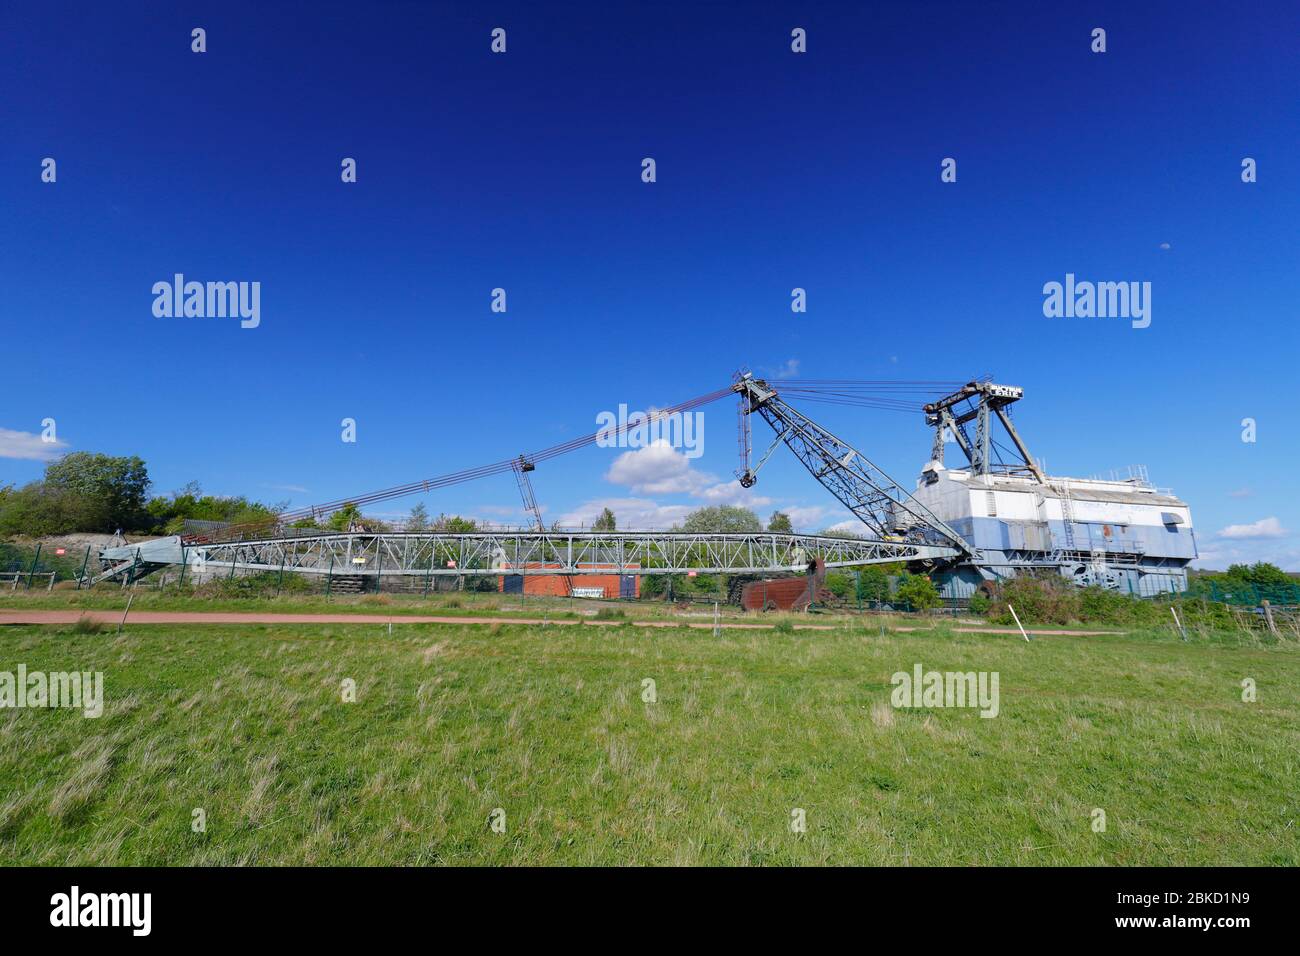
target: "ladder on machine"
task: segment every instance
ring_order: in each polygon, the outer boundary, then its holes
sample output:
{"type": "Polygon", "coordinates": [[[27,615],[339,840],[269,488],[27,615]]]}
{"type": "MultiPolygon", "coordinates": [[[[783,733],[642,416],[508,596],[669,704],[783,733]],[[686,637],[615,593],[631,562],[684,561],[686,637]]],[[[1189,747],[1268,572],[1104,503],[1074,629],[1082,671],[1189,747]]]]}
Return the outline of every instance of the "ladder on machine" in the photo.
{"type": "Polygon", "coordinates": [[[1063,479],[1058,482],[1056,486],[1059,496],[1064,527],[1065,550],[1070,551],[1076,550],[1075,546],[1074,523],[1074,516],[1071,492],[1068,480],[1063,479]]]}

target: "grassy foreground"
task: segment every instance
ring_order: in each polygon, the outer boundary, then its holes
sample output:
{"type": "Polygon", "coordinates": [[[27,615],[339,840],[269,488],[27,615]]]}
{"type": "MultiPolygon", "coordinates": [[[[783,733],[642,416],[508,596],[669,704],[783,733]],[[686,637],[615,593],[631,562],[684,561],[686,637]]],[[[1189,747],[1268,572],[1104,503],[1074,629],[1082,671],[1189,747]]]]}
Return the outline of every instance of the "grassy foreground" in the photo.
{"type": "Polygon", "coordinates": [[[1300,653],[1295,645],[1196,639],[1187,644],[1157,634],[1021,639],[935,631],[881,634],[877,625],[854,624],[833,632],[734,631],[716,639],[708,631],[408,624],[376,626],[129,626],[123,635],[27,626],[0,628],[0,671],[102,670],[106,708],[97,720],[69,710],[0,710],[0,860],[9,864],[1300,864],[1300,653]],[[890,675],[923,668],[1000,672],[1000,714],[987,720],[971,709],[899,710],[890,706],[890,675]],[[1242,678],[1256,681],[1258,702],[1242,702],[1242,678]],[[791,832],[793,810],[806,811],[806,833],[791,832]],[[356,703],[342,702],[341,683],[355,680],[356,703]],[[194,809],[204,810],[207,832],[192,832],[194,809]],[[643,702],[644,679],[654,680],[658,702],[643,702]],[[1095,808],[1106,811],[1106,832],[1092,830],[1095,808]],[[489,826],[495,809],[504,811],[504,834],[489,826]]]}

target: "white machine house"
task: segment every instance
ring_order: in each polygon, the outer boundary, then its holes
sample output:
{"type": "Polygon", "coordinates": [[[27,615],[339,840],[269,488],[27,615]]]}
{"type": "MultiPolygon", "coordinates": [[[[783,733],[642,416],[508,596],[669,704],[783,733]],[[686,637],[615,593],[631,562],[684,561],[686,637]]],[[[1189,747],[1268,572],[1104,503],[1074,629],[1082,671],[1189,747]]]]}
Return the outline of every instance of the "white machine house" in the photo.
{"type": "Polygon", "coordinates": [[[940,570],[933,576],[946,597],[969,597],[983,581],[996,581],[1030,568],[1052,568],[1081,586],[1097,586],[1143,596],[1187,590],[1186,566],[1198,555],[1189,506],[1170,492],[1152,487],[1143,468],[1121,481],[1047,476],[1031,455],[1007,414],[1007,407],[1024,395],[1020,387],[973,381],[951,395],[924,406],[928,424],[936,429],[931,459],[923,468],[913,496],[971,545],[976,557],[940,570]],[[946,441],[951,440],[965,456],[960,467],[948,467],[943,459],[946,441]],[[1011,442],[1009,448],[992,437],[995,419],[1011,442]],[[974,437],[966,426],[974,421],[974,437]]]}

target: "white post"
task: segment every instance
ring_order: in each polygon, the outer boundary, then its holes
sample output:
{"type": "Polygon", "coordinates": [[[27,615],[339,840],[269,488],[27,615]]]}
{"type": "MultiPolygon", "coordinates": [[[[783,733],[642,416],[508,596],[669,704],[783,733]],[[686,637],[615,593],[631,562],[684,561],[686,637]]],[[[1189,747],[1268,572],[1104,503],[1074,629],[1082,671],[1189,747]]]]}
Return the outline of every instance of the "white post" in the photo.
{"type": "Polygon", "coordinates": [[[1014,609],[1015,608],[1008,603],[1008,607],[1011,612],[1016,623],[1022,635],[1027,642],[1031,640],[1023,627],[1014,609]]]}
{"type": "Polygon", "coordinates": [[[117,631],[118,635],[120,635],[127,619],[134,595],[133,590],[129,595],[127,605],[117,631]]]}
{"type": "Polygon", "coordinates": [[[1183,640],[1187,641],[1186,633],[1176,612],[1176,609],[1171,605],[1170,609],[1183,640]]]}

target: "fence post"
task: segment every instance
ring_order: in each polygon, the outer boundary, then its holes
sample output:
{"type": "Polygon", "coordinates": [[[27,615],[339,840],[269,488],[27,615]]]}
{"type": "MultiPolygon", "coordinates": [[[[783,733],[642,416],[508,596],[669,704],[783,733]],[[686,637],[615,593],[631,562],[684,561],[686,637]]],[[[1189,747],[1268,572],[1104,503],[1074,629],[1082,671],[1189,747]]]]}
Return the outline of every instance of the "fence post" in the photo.
{"type": "Polygon", "coordinates": [[[117,629],[117,633],[119,636],[125,624],[133,601],[134,594],[133,592],[128,595],[128,602],[122,618],[117,629]]]}
{"type": "Polygon", "coordinates": [[[1276,636],[1278,632],[1276,624],[1274,620],[1270,603],[1268,599],[1263,599],[1261,605],[1269,629],[1272,634],[1276,636]]]}
{"type": "Polygon", "coordinates": [[[334,556],[331,551],[329,568],[327,576],[327,586],[326,593],[327,601],[329,601],[331,596],[332,580],[332,569],[334,561],[334,556]]]}
{"type": "Polygon", "coordinates": [[[91,549],[91,545],[87,545],[86,551],[81,570],[77,583],[77,590],[80,590],[85,576],[91,549]]]}
{"type": "Polygon", "coordinates": [[[187,554],[188,549],[183,546],[182,549],[182,557],[181,568],[178,580],[178,591],[183,587],[186,568],[188,563],[187,554]]]}
{"type": "Polygon", "coordinates": [[[55,578],[56,572],[51,570],[50,575],[50,579],[49,583],[47,587],[47,593],[52,592],[52,588],[55,578]]]}
{"type": "Polygon", "coordinates": [[[34,556],[32,565],[29,573],[27,585],[27,590],[31,590],[34,575],[41,551],[42,543],[38,542],[34,556]]]}

